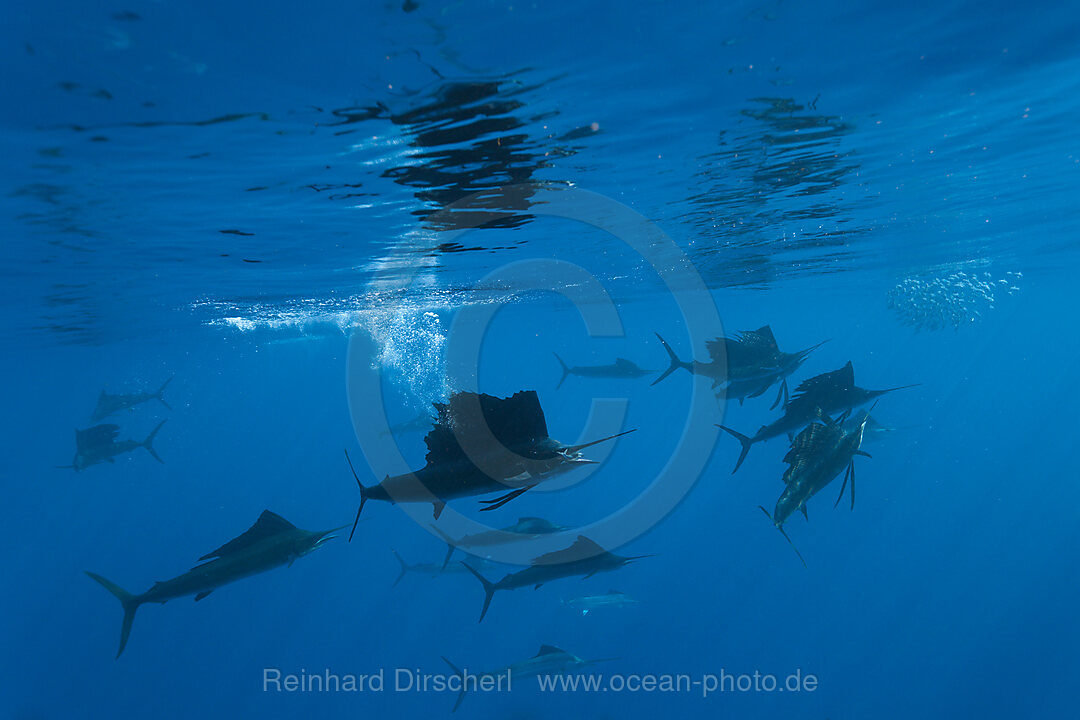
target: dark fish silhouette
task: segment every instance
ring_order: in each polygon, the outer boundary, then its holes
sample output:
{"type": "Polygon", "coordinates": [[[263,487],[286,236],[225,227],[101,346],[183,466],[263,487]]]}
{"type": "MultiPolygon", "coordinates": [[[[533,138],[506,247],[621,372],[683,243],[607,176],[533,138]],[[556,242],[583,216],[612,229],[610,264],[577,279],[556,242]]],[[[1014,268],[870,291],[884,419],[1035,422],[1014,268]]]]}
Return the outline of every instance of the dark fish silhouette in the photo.
{"type": "Polygon", "coordinates": [[[635,378],[643,376],[651,372],[641,368],[633,362],[624,358],[617,358],[612,364],[591,366],[568,366],[558,354],[553,353],[560,364],[562,371],[562,376],[556,389],[560,388],[569,375],[594,378],[635,378]]]}
{"type": "Polygon", "coordinates": [[[173,378],[169,377],[155,393],[142,392],[125,394],[110,394],[104,390],[100,394],[94,411],[91,417],[91,422],[98,422],[107,417],[123,410],[130,410],[138,405],[155,399],[171,411],[171,408],[163,397],[163,393],[173,378]]]}
{"type": "Polygon", "coordinates": [[[885,394],[897,390],[916,386],[910,385],[882,390],[868,390],[855,386],[852,364],[850,360],[843,368],[808,379],[798,386],[795,394],[785,406],[783,416],[772,423],[761,427],[753,437],[748,437],[726,426],[718,426],[736,438],[742,445],[741,453],[732,473],[736,472],[744,461],[753,444],[783,435],[796,432],[822,415],[849,411],[885,394]]]}
{"type": "Polygon", "coordinates": [[[638,604],[637,600],[620,591],[612,589],[603,594],[577,597],[568,600],[564,600],[563,604],[581,611],[582,615],[587,615],[590,611],[601,608],[618,608],[638,604]]]}
{"type": "Polygon", "coordinates": [[[650,555],[624,557],[608,552],[586,537],[579,535],[573,545],[566,549],[545,554],[535,559],[530,566],[522,570],[508,574],[496,583],[490,582],[466,563],[462,562],[481,583],[486,594],[479,622],[483,620],[496,591],[531,586],[538,588],[550,581],[562,578],[577,576],[590,577],[595,574],[615,570],[650,555]]]}
{"type": "MultiPolygon", "coordinates": [[[[447,566],[434,563],[407,563],[396,550],[391,549],[400,566],[399,574],[392,585],[394,588],[409,573],[434,577],[455,574],[464,574],[468,572],[462,565],[456,564],[447,566]]],[[[482,558],[477,558],[472,561],[479,567],[485,568],[494,567],[494,563],[482,558]]]]}
{"type": "MultiPolygon", "coordinates": [[[[899,427],[895,427],[882,424],[874,416],[867,415],[865,420],[862,443],[863,446],[885,439],[890,434],[899,430],[907,429],[911,426],[899,427]]],[[[848,419],[844,424],[844,430],[851,431],[855,429],[857,425],[864,421],[860,414],[848,419]]]]}
{"type": "Polygon", "coordinates": [[[291,564],[297,559],[315,550],[334,537],[331,533],[341,529],[315,532],[299,529],[277,514],[266,509],[248,531],[198,559],[204,562],[185,573],[172,579],[155,583],[150,589],[140,595],[133,595],[101,576],[90,572],[85,573],[106,588],[120,601],[124,611],[120,641],[117,657],[122,653],[126,645],[136,610],[144,603],[163,604],[169,600],[193,594],[196,601],[200,601],[219,587],[248,576],[264,572],[280,565],[291,564]]]}
{"type": "Polygon", "coordinates": [[[520,391],[508,399],[464,391],[453,394],[447,403],[434,403],[439,419],[424,439],[428,449],[425,466],[414,472],[385,477],[378,485],[364,486],[352,469],[362,497],[356,519],[369,499],[390,502],[432,502],[434,518],[438,520],[447,500],[512,490],[498,498],[483,501],[483,511],[493,510],[509,502],[551,476],[594,461],[582,457],[581,451],[590,446],[625,435],[631,430],[584,444],[566,445],[549,437],[544,414],[535,391],[520,391]]]}
{"type": "Polygon", "coordinates": [[[391,426],[379,434],[383,436],[388,436],[409,433],[429,429],[433,424],[433,419],[428,414],[422,414],[413,418],[391,426]]]}
{"type": "Polygon", "coordinates": [[[516,542],[535,539],[543,535],[561,531],[567,528],[541,518],[531,517],[520,517],[516,523],[498,530],[492,530],[463,536],[455,540],[446,535],[441,529],[434,525],[432,527],[446,542],[448,547],[443,566],[445,568],[454,552],[458,548],[468,551],[472,548],[496,546],[516,542]]]}
{"type": "MultiPolygon", "coordinates": [[[[496,677],[505,676],[517,680],[543,675],[548,676],[571,673],[590,665],[615,660],[619,658],[605,658],[590,660],[585,660],[557,647],[545,644],[541,646],[537,654],[526,660],[493,670],[468,673],[473,677],[496,677]]],[[[461,687],[452,712],[456,712],[464,699],[468,686],[465,672],[444,656],[442,658],[461,679],[461,687]]]]}
{"type": "Polygon", "coordinates": [[[788,394],[786,378],[799,368],[811,352],[823,343],[792,353],[780,352],[770,327],[766,325],[756,330],[743,332],[731,338],[721,337],[705,343],[711,360],[705,363],[695,361],[685,362],[678,358],[668,343],[657,333],[658,338],[667,352],[671,363],[668,369],[651,384],[655,385],[680,368],[712,379],[714,388],[725,387],[727,398],[743,400],[748,397],[756,397],[764,393],[775,384],[780,383],[781,387],[773,407],[779,404],[781,396],[786,400],[788,394]]]}
{"type": "Polygon", "coordinates": [[[839,475],[841,471],[845,471],[843,483],[835,506],[842,497],[849,480],[851,484],[850,497],[852,510],[855,498],[855,469],[853,460],[856,455],[871,456],[860,449],[869,415],[861,411],[856,418],[853,429],[847,431],[844,427],[845,416],[835,421],[826,418],[807,426],[793,439],[791,447],[784,460],[788,467],[783,476],[785,487],[770,517],[774,525],[787,537],[782,526],[793,513],[800,512],[806,515],[806,502],[823,489],[839,475]]]}
{"type": "Polygon", "coordinates": [[[164,463],[154,449],[152,443],[157,433],[166,421],[162,420],[143,441],[125,440],[116,441],[120,429],[118,425],[112,424],[99,425],[83,430],[76,430],[76,441],[77,449],[72,465],[58,467],[71,468],[79,472],[93,465],[106,462],[113,463],[116,456],[142,448],[146,449],[158,462],[164,463]]]}

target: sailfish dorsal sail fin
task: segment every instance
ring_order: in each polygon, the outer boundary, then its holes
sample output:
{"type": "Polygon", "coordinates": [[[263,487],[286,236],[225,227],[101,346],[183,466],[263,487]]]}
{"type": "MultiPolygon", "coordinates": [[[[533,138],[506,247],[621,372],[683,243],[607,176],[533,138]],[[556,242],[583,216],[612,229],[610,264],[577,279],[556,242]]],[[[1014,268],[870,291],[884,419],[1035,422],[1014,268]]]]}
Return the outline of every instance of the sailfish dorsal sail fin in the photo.
{"type": "Polygon", "coordinates": [[[555,646],[545,644],[540,647],[539,651],[535,657],[539,657],[544,655],[555,654],[565,654],[565,651],[555,646]]]}
{"type": "Polygon", "coordinates": [[[766,325],[754,331],[746,331],[742,333],[742,339],[744,343],[758,346],[775,351],[779,349],[770,326],[766,325]]]}
{"type": "Polygon", "coordinates": [[[533,560],[533,564],[558,564],[579,561],[605,554],[606,550],[585,536],[579,535],[576,540],[570,547],[541,555],[533,560]]]}
{"type": "Polygon", "coordinates": [[[535,391],[518,391],[508,399],[469,392],[455,392],[446,403],[434,403],[438,414],[438,422],[425,438],[428,449],[426,460],[430,464],[448,463],[467,459],[463,445],[473,452],[497,451],[531,444],[547,438],[548,433],[545,416],[535,391]]]}
{"type": "Polygon", "coordinates": [[[294,525],[279,515],[268,510],[264,510],[252,527],[239,536],[221,546],[212,552],[200,557],[200,561],[223,556],[239,551],[257,542],[287,530],[295,529],[294,525]]]}
{"type": "Polygon", "coordinates": [[[114,443],[121,427],[115,424],[102,424],[83,430],[76,430],[76,439],[77,445],[81,448],[114,443]]]}
{"type": "Polygon", "coordinates": [[[837,370],[825,373],[805,380],[798,386],[787,406],[786,412],[808,416],[816,416],[816,409],[822,405],[830,405],[837,396],[843,396],[854,389],[854,372],[850,360],[845,366],[837,370]]]}
{"type": "Polygon", "coordinates": [[[710,357],[715,361],[725,359],[729,367],[742,367],[766,363],[772,361],[778,349],[770,327],[766,325],[756,330],[742,332],[732,337],[722,337],[707,341],[706,346],[710,357]]]}

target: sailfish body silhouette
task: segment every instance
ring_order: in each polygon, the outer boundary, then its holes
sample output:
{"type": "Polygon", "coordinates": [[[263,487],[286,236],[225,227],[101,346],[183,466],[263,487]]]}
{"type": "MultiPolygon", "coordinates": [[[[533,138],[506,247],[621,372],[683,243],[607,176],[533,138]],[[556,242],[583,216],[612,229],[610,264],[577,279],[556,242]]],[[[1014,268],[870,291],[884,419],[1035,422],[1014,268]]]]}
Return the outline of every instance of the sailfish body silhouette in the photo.
{"type": "Polygon", "coordinates": [[[588,443],[568,445],[549,437],[544,413],[535,391],[518,391],[508,399],[469,392],[454,393],[447,403],[434,403],[439,418],[424,440],[428,449],[425,466],[414,472],[385,477],[378,485],[364,486],[352,470],[362,496],[357,519],[368,499],[396,503],[432,503],[434,517],[438,520],[447,500],[510,490],[496,499],[483,501],[486,511],[498,508],[550,477],[591,461],[580,455],[583,449],[633,431],[626,431],[588,443]]]}

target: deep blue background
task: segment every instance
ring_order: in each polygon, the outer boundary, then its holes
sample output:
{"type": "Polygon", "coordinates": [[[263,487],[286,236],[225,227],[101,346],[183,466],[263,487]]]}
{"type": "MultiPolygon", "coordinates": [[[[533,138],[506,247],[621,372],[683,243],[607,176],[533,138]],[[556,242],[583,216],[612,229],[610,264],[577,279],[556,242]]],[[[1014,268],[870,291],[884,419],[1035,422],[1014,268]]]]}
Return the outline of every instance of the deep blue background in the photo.
{"type": "MultiPolygon", "coordinates": [[[[809,695],[539,695],[528,686],[506,696],[468,698],[462,716],[652,717],[659,712],[825,718],[1067,715],[1073,707],[1080,632],[1073,610],[1080,545],[1075,516],[1075,298],[1080,12],[1074,3],[926,3],[922,8],[844,3],[734,3],[717,10],[599,2],[547,7],[421,2],[410,14],[396,4],[133,3],[122,6],[54,2],[9,8],[1,54],[9,79],[1,105],[3,277],[4,502],[0,506],[8,549],[0,598],[0,709],[17,717],[415,715],[450,712],[449,695],[264,695],[262,667],[360,673],[400,666],[443,672],[440,654],[481,670],[519,661],[549,642],[586,658],[620,656],[604,672],[814,672],[821,687],[809,695]],[[396,182],[407,169],[435,167],[458,195],[521,178],[577,186],[616,198],[650,219],[684,248],[709,286],[728,332],[771,324],[784,350],[832,340],[813,354],[795,380],[853,363],[861,386],[922,385],[883,399],[874,415],[898,428],[860,461],[856,512],[831,508],[832,487],[789,530],[810,565],[806,571],[755,506],[771,507],[780,491],[782,440],[756,448],[734,477],[735,442],[723,436],[694,490],[664,522],[619,552],[659,555],[612,574],[497,595],[486,621],[476,624],[483,591],[469,576],[407,577],[394,589],[394,548],[411,562],[438,562],[445,547],[391,506],[369,503],[353,544],[336,541],[291,567],[246,580],[194,605],[188,598],[140,610],[125,656],[113,662],[121,610],[82,570],[95,570],[135,593],[189,568],[196,558],[246,529],[266,507],[311,530],[349,523],[358,498],[340,448],[359,454],[346,390],[350,336],[379,355],[397,422],[438,398],[440,346],[457,307],[510,297],[470,288],[482,275],[517,259],[560,258],[595,272],[618,300],[627,337],[592,339],[565,298],[532,295],[501,309],[482,344],[481,388],[500,395],[537,388],[554,437],[576,439],[593,397],[628,397],[630,435],[589,482],[564,493],[527,495],[498,512],[499,525],[533,514],[567,524],[587,522],[636,495],[664,463],[680,434],[692,383],[683,372],[664,382],[559,380],[553,349],[575,364],[604,363],[620,353],[655,371],[667,364],[654,329],[689,357],[685,320],[648,266],[605,233],[545,218],[454,238],[492,252],[432,253],[441,236],[415,213],[436,208],[422,182],[396,182]],[[916,332],[886,308],[886,293],[905,277],[939,277],[956,271],[1024,274],[1019,289],[958,331],[916,332]],[[337,127],[331,109],[382,103],[398,118],[433,101],[449,83],[484,81],[499,87],[486,117],[514,122],[431,148],[409,144],[428,127],[383,118],[337,127]],[[140,438],[166,416],[157,444],[164,466],[141,451],[77,475],[65,469],[100,390],[153,388],[171,374],[170,411],[151,403],[119,418],[123,437],[140,438]],[[371,280],[402,241],[425,283],[391,314],[371,280]],[[558,601],[614,587],[641,604],[582,617],[558,601]]],[[[748,432],[769,419],[772,393],[725,412],[723,422],[748,432]]],[[[417,433],[401,440],[408,461],[423,461],[417,433]]]]}

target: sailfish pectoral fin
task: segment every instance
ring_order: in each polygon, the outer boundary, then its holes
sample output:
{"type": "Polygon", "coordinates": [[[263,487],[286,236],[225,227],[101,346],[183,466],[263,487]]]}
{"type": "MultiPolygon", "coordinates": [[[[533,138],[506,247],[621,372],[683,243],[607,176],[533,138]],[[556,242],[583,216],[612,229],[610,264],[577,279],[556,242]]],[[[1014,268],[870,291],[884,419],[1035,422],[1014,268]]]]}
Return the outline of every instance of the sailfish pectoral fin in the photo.
{"type": "Polygon", "coordinates": [[[533,484],[515,490],[505,495],[489,500],[482,500],[479,502],[488,506],[483,508],[482,507],[481,512],[494,510],[506,504],[537,485],[533,484]]]}
{"type": "Polygon", "coordinates": [[[845,471],[845,472],[840,492],[834,504],[834,508],[836,508],[842,498],[850,476],[851,476],[853,468],[853,463],[850,463],[845,471]]]}
{"type": "Polygon", "coordinates": [[[850,503],[850,509],[853,510],[855,502],[855,467],[853,461],[850,466],[851,480],[850,503]]]}
{"type": "Polygon", "coordinates": [[[778,406],[783,407],[787,405],[789,400],[789,393],[786,378],[781,381],[775,401],[770,407],[770,411],[778,407],[778,406]]]}

